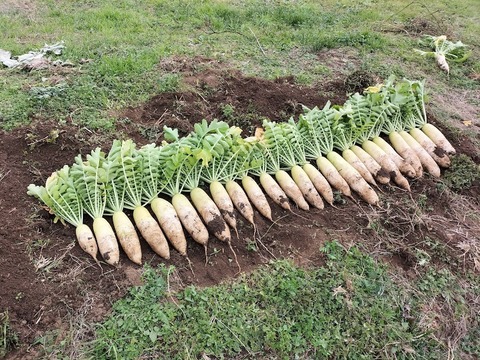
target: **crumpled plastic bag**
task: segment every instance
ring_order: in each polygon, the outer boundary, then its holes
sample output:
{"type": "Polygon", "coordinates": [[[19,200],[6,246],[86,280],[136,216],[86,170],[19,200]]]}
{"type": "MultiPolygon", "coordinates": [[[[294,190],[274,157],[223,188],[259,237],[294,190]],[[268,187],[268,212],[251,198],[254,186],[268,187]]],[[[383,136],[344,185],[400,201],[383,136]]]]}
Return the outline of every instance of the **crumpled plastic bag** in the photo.
{"type": "Polygon", "coordinates": [[[15,59],[11,57],[11,52],[6,50],[0,49],[0,62],[5,66],[11,68],[22,67],[20,68],[39,69],[44,68],[48,66],[51,60],[44,56],[52,53],[56,55],[60,55],[65,47],[63,41],[56,43],[51,45],[45,44],[45,46],[38,51],[31,51],[25,54],[19,56],[15,59]]]}

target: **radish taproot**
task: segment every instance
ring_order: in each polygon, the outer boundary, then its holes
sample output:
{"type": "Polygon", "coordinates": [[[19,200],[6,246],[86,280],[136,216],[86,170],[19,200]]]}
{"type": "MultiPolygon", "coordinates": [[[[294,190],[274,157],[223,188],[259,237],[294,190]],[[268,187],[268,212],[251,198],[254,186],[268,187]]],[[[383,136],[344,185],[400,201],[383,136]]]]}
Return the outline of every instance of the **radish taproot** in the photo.
{"type": "Polygon", "coordinates": [[[441,167],[447,168],[451,165],[451,161],[449,157],[446,152],[435,144],[424,132],[417,128],[412,128],[409,132],[412,137],[418,142],[437,163],[441,167]]]}
{"type": "Polygon", "coordinates": [[[362,148],[357,145],[353,145],[350,149],[366,167],[373,176],[375,180],[384,185],[390,183],[390,174],[384,169],[381,166],[377,161],[362,148]]]}

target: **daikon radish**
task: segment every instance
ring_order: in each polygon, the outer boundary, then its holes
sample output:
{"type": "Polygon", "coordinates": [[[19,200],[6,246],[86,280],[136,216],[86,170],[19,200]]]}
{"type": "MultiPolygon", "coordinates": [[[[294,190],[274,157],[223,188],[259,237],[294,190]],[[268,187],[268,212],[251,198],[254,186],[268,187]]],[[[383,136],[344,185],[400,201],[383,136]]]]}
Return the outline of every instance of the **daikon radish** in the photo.
{"type": "Polygon", "coordinates": [[[32,184],[29,185],[27,194],[35,197],[42,201],[47,207],[50,213],[55,215],[54,223],[59,220],[63,223],[67,222],[76,228],[76,237],[80,247],[97,261],[98,247],[92,231],[89,226],[83,223],[84,210],[82,202],[74,186],[72,178],[69,175],[70,167],[65,165],[62,169],[52,174],[47,180],[45,186],[39,186],[32,184]]]}
{"type": "Polygon", "coordinates": [[[335,167],[341,175],[348,183],[351,188],[360,195],[363,200],[372,205],[378,205],[379,201],[378,195],[376,193],[365,181],[357,171],[341,156],[337,152],[332,151],[326,155],[330,161],[335,167]]]}
{"type": "Polygon", "coordinates": [[[383,150],[387,155],[395,164],[397,166],[401,173],[411,178],[415,178],[417,173],[410,163],[409,163],[396,152],[394,148],[383,139],[377,136],[372,141],[383,150]]]}
{"type": "Polygon", "coordinates": [[[109,182],[108,173],[105,168],[105,158],[100,148],[96,148],[86,158],[85,163],[79,154],[75,159],[75,162],[71,169],[70,174],[76,190],[79,196],[82,200],[84,211],[94,219],[93,225],[93,229],[100,253],[105,261],[109,264],[116,266],[119,261],[119,250],[118,243],[113,230],[109,223],[103,217],[106,204],[106,192],[101,189],[109,182]]]}
{"type": "Polygon", "coordinates": [[[318,209],[323,209],[324,205],[323,201],[315,187],[313,183],[310,179],[305,171],[299,166],[297,165],[291,168],[292,177],[295,182],[299,188],[304,197],[307,201],[309,203],[318,209]]]}
{"type": "Polygon", "coordinates": [[[306,173],[312,182],[319,193],[328,204],[333,205],[334,195],[332,189],[330,185],[323,175],[321,174],[319,170],[309,163],[308,163],[303,166],[303,169],[306,173]]]}
{"type": "Polygon", "coordinates": [[[176,250],[183,256],[187,256],[187,243],[181,222],[172,204],[165,199],[156,197],[151,203],[151,208],[159,223],[161,228],[169,241],[176,250]]]}
{"type": "Polygon", "coordinates": [[[258,211],[265,217],[270,220],[272,220],[271,209],[265,196],[261,189],[255,181],[249,176],[247,175],[242,178],[242,184],[245,191],[248,197],[258,211]]]}
{"type": "Polygon", "coordinates": [[[437,163],[441,167],[447,168],[451,165],[451,161],[449,157],[446,152],[442,149],[436,146],[434,142],[422,131],[416,128],[412,128],[409,133],[427,152],[437,163]]]}
{"type": "Polygon", "coordinates": [[[420,161],[428,173],[429,172],[432,176],[440,177],[441,173],[439,166],[437,164],[427,152],[410,134],[405,131],[399,133],[406,142],[416,153],[420,161]]]}
{"type": "Polygon", "coordinates": [[[191,190],[190,194],[193,204],[206,224],[208,229],[213,233],[216,238],[222,241],[229,243],[231,240],[231,236],[229,228],[227,225],[214,201],[213,201],[203,189],[197,187],[191,190]]]}
{"type": "Polygon", "coordinates": [[[357,145],[355,145],[350,148],[357,156],[367,168],[377,181],[382,184],[388,184],[390,181],[390,174],[377,163],[367,152],[357,145]]]}

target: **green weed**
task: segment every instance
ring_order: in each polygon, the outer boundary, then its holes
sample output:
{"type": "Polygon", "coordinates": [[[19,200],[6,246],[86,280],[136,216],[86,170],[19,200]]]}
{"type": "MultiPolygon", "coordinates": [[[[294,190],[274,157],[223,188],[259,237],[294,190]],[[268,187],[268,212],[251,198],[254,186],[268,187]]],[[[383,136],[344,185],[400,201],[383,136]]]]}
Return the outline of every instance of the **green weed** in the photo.
{"type": "Polygon", "coordinates": [[[19,340],[17,333],[12,329],[10,325],[10,321],[8,311],[3,311],[5,312],[0,312],[0,358],[6,357],[7,353],[14,349],[18,346],[19,340]]]}
{"type": "Polygon", "coordinates": [[[462,154],[451,157],[451,166],[447,170],[442,178],[442,182],[447,186],[453,190],[458,191],[469,188],[474,182],[480,179],[480,168],[468,155],[462,154]]]}

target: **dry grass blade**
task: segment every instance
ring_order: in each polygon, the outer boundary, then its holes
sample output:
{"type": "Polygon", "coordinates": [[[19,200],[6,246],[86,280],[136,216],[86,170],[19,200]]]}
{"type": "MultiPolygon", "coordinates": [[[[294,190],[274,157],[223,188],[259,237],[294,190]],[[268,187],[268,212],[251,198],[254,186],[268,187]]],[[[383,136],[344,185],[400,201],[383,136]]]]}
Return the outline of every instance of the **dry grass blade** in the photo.
{"type": "Polygon", "coordinates": [[[2,182],[11,171],[11,170],[6,171],[6,173],[3,169],[1,172],[0,170],[0,182],[2,182]]]}

